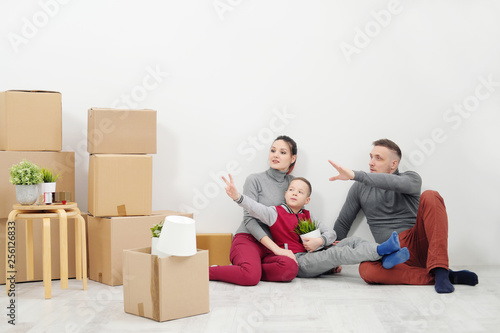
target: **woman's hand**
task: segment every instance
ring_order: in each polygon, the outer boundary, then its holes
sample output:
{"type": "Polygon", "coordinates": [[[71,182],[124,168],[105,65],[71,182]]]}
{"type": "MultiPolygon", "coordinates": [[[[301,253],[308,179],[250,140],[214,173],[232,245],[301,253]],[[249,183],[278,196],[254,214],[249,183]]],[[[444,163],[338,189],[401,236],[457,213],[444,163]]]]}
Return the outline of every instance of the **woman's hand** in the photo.
{"type": "Polygon", "coordinates": [[[232,177],[230,173],[229,176],[230,181],[229,183],[223,175],[222,178],[226,184],[227,185],[225,188],[227,195],[234,200],[238,200],[240,197],[240,195],[238,191],[237,190],[232,177]]]}
{"type": "Polygon", "coordinates": [[[279,255],[288,257],[292,259],[293,259],[298,265],[297,260],[294,254],[291,250],[283,249],[278,247],[273,253],[276,255],[279,255]]]}
{"type": "Polygon", "coordinates": [[[321,246],[323,245],[323,240],[321,237],[317,238],[304,237],[302,240],[304,248],[309,252],[312,252],[316,250],[321,246]]]}

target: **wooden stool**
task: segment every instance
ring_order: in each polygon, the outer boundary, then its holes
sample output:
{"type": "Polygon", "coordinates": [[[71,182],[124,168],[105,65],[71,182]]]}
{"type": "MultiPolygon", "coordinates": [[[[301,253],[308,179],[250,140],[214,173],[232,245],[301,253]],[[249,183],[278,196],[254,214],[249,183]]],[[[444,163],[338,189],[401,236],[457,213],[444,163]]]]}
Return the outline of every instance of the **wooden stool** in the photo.
{"type": "MultiPolygon", "coordinates": [[[[51,255],[50,222],[50,218],[59,218],[60,248],[60,272],[61,288],[64,289],[68,288],[68,255],[67,232],[67,218],[75,218],[75,242],[76,280],[83,280],[83,289],[87,290],[87,268],[86,245],[85,222],[75,202],[66,204],[40,205],[13,205],[13,210],[10,212],[6,226],[7,236],[8,234],[9,221],[14,221],[17,219],[23,219],[27,221],[26,226],[27,268],[28,280],[34,279],[33,240],[33,220],[38,219],[42,219],[43,266],[43,282],[45,290],[45,298],[51,298],[51,255]]],[[[8,251],[8,242],[6,242],[6,276],[9,277],[9,270],[8,251]]],[[[6,288],[8,293],[9,288],[9,284],[6,279],[6,288]]]]}

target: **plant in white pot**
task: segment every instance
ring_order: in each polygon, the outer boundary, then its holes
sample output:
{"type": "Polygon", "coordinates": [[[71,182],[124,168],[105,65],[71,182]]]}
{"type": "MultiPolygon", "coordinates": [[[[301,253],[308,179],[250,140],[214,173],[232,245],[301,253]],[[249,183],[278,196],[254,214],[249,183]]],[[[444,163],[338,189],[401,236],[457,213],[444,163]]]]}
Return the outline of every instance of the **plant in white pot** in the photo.
{"type": "Polygon", "coordinates": [[[152,233],[151,253],[153,255],[157,255],[161,258],[163,256],[161,252],[157,250],[157,244],[160,236],[164,221],[159,222],[161,223],[156,224],[152,227],[150,229],[152,233]]]}
{"type": "MultiPolygon", "coordinates": [[[[50,203],[48,204],[52,203],[52,200],[45,200],[44,194],[47,193],[55,193],[56,191],[56,182],[60,177],[60,173],[56,174],[55,175],[52,169],[44,168],[42,168],[43,178],[43,182],[41,185],[41,189],[40,193],[44,200],[41,200],[41,202],[50,203]]],[[[51,199],[51,194],[50,197],[51,199]]]]}
{"type": "Polygon", "coordinates": [[[321,233],[319,229],[319,224],[317,221],[309,219],[303,219],[299,220],[298,225],[295,227],[294,232],[296,233],[303,239],[304,237],[315,238],[321,237],[321,233]]]}
{"type": "Polygon", "coordinates": [[[43,181],[43,174],[41,168],[32,162],[25,159],[18,164],[13,165],[9,170],[10,178],[9,180],[11,184],[16,185],[16,198],[20,204],[27,205],[33,204],[37,201],[39,190],[39,186],[43,181]]]}

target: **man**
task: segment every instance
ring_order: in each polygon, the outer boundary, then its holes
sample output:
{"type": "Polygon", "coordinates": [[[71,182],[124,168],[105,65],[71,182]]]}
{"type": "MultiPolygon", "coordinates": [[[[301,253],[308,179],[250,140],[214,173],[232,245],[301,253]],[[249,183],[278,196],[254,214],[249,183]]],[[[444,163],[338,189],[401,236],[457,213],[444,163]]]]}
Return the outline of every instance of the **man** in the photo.
{"type": "Polygon", "coordinates": [[[382,268],[381,262],[363,262],[359,268],[360,276],[368,283],[387,284],[434,285],[437,293],[450,293],[454,291],[454,284],[476,285],[478,281],[477,275],[469,271],[449,271],[447,246],[448,232],[448,223],[446,209],[442,197],[436,191],[426,191],[420,195],[422,180],[416,172],[410,171],[400,173],[398,167],[402,156],[400,148],[391,140],[383,139],[374,141],[369,163],[370,173],[355,171],[340,166],[332,161],[328,161],[340,173],[329,181],[342,180],[354,180],[355,182],[351,188],[334,227],[339,240],[346,237],[358,212],[363,211],[376,242],[386,240],[393,230],[398,231],[401,247],[407,247],[410,252],[410,259],[389,271],[382,268]]]}

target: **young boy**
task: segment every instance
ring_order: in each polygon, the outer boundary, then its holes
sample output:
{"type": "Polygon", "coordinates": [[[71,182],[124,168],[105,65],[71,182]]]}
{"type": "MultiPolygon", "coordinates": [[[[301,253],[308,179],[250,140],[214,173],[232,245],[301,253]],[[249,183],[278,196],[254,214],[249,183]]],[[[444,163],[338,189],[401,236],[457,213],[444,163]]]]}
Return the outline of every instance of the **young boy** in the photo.
{"type": "MultiPolygon", "coordinates": [[[[381,244],[371,243],[358,237],[349,237],[339,242],[334,246],[315,252],[307,252],[299,236],[293,231],[300,219],[310,219],[310,213],[302,207],[309,203],[312,190],[310,183],[307,179],[298,176],[292,180],[285,194],[286,203],[279,206],[267,207],[239,193],[234,184],[233,177],[229,174],[229,182],[222,176],[226,184],[226,193],[239,205],[244,208],[253,216],[269,226],[274,242],[279,246],[284,248],[286,243],[288,247],[295,255],[299,266],[298,277],[315,277],[331,270],[338,266],[345,264],[356,264],[366,261],[376,261],[382,259],[384,269],[389,269],[409,259],[409,253],[407,248],[400,248],[399,239],[395,231],[388,240],[381,244]]],[[[336,238],[336,234],[332,230],[330,234],[322,232],[323,246],[331,245],[336,238]]]]}

